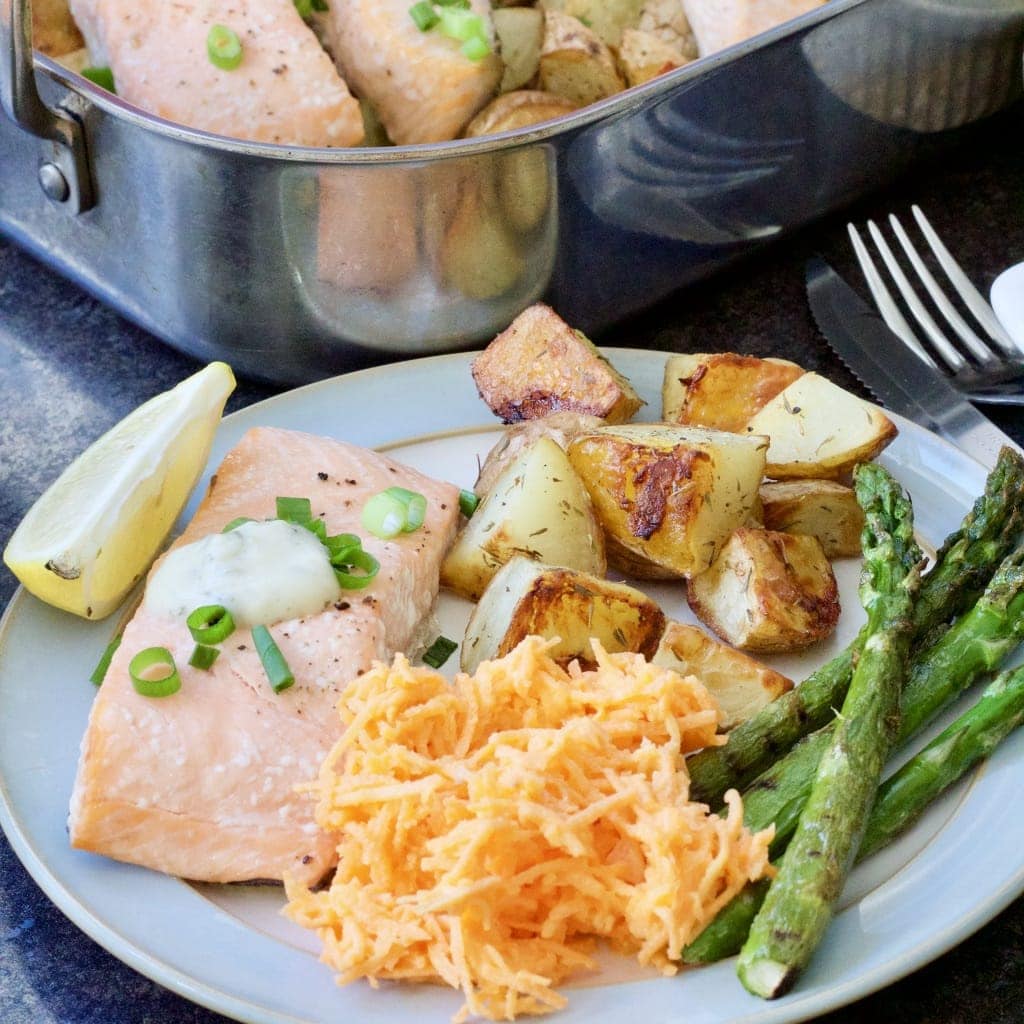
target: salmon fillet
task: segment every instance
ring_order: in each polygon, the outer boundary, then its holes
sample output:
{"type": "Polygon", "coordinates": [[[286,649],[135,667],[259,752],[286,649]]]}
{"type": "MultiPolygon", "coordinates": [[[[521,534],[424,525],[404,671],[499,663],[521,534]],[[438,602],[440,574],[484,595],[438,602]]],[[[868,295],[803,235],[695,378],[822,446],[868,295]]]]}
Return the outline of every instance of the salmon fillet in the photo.
{"type": "Polygon", "coordinates": [[[330,147],[358,145],[364,136],[360,108],[325,52],[290,0],[186,0],[150,5],[124,0],[71,0],[71,10],[86,40],[93,62],[111,67],[119,96],[167,120],[230,137],[283,144],[330,147]],[[220,70],[210,61],[205,47],[208,33],[213,24],[225,25],[237,34],[243,46],[243,62],[233,70],[220,70]]]}
{"type": "Polygon", "coordinates": [[[195,516],[173,548],[219,532],[236,517],[272,518],[278,496],[310,497],[314,516],[322,513],[329,533],[357,532],[382,566],[367,589],[343,592],[342,599],[324,612],[272,625],[271,631],[295,676],[295,685],[276,695],[268,683],[248,629],[238,629],[222,644],[221,655],[208,672],[187,665],[194,643],[185,623],[148,607],[145,598],[128,625],[91,710],[71,802],[69,825],[72,846],[186,878],[215,882],[282,878],[286,871],[309,885],[321,878],[334,862],[334,842],[314,825],[312,800],[294,787],[313,779],[340,732],[335,704],[348,679],[410,646],[437,593],[440,562],[454,534],[458,515],[458,488],[433,480],[382,455],[341,442],[278,429],[252,429],[225,458],[195,516]],[[367,535],[360,523],[362,505],[374,494],[396,484],[424,494],[428,507],[423,528],[387,541],[367,535]],[[172,652],[181,677],[181,690],[167,698],[143,698],[132,687],[127,664],[139,650],[162,645],[172,652]]]}
{"type": "MultiPolygon", "coordinates": [[[[392,141],[398,145],[441,141],[455,138],[479,109],[495,94],[502,72],[502,62],[495,52],[476,62],[460,53],[460,43],[442,35],[435,29],[423,33],[409,15],[410,0],[330,0],[329,8],[321,20],[327,46],[346,79],[358,94],[371,102],[392,141]]],[[[490,5],[487,0],[471,0],[471,8],[490,25],[490,5]]]]}
{"type": "Polygon", "coordinates": [[[697,43],[700,55],[705,56],[752,37],[821,6],[826,0],[681,0],[697,43]]]}

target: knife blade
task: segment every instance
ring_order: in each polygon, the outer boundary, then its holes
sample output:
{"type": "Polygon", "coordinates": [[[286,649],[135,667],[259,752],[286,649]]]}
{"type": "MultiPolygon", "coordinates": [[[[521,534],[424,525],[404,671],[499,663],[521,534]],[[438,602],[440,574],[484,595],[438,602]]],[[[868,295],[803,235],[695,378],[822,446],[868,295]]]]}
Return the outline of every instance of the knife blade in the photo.
{"type": "Polygon", "coordinates": [[[909,350],[878,314],[823,260],[815,258],[808,262],[806,272],[808,300],[818,328],[833,349],[853,373],[865,384],[887,409],[911,420],[943,437],[990,469],[994,465],[1001,447],[1008,445],[1021,452],[1020,447],[981,413],[937,371],[929,367],[909,350]]]}

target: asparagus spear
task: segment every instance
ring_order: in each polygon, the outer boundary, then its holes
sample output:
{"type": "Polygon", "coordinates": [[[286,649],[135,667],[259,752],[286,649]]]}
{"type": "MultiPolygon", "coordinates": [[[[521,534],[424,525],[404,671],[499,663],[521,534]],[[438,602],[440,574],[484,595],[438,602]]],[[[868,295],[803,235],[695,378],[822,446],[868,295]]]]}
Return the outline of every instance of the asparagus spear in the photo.
{"type": "MultiPolygon", "coordinates": [[[[862,651],[866,634],[863,629],[848,648],[808,677],[799,687],[776,699],[755,716],[733,730],[726,745],[705,750],[688,759],[691,798],[718,807],[728,788],[743,788],[802,737],[828,723],[844,697],[857,659],[862,651]]],[[[986,487],[958,529],[947,538],[939,552],[934,566],[922,581],[914,611],[914,636],[920,642],[973,604],[999,562],[1020,536],[1024,514],[1019,497],[1024,488],[1024,457],[1005,447],[987,480],[986,487]]]]}
{"type": "Polygon", "coordinates": [[[887,472],[875,463],[858,466],[853,483],[866,517],[863,539],[865,563],[859,592],[868,616],[867,635],[829,745],[819,765],[817,777],[793,837],[738,958],[737,971],[742,983],[751,993],[772,999],[788,990],[809,961],[826,928],[852,862],[886,760],[898,730],[900,692],[909,668],[913,599],[918,586],[921,554],[914,540],[911,504],[887,472]]]}
{"type": "MultiPolygon", "coordinates": [[[[901,700],[901,722],[895,745],[902,746],[987,672],[995,670],[1024,639],[1024,543],[1003,560],[982,596],[933,646],[915,655],[901,700]]],[[[756,831],[775,823],[774,853],[784,849],[795,828],[796,821],[810,792],[820,758],[832,739],[834,722],[798,742],[789,753],[756,778],[743,794],[745,824],[756,831]]]]}
{"type": "MultiPolygon", "coordinates": [[[[982,759],[990,755],[997,745],[1024,722],[1024,666],[1002,673],[984,691],[980,700],[880,786],[857,855],[858,862],[885,846],[917,819],[930,803],[982,759]]],[[[711,963],[739,952],[769,887],[767,879],[746,886],[680,956],[689,964],[711,963]]]]}

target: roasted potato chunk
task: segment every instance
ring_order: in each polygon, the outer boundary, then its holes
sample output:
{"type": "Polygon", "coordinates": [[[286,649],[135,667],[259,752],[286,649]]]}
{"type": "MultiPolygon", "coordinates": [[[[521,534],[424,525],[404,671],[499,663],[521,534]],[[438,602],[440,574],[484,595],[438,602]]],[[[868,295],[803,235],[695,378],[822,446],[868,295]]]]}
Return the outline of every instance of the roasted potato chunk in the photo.
{"type": "Polygon", "coordinates": [[[848,392],[815,373],[806,373],[783,390],[750,419],[746,428],[749,433],[768,435],[771,440],[767,457],[766,475],[778,479],[811,478],[835,479],[844,475],[860,462],[869,461],[881,452],[897,434],[896,428],[880,409],[848,392]]]}
{"type": "Polygon", "coordinates": [[[475,137],[513,130],[551,120],[576,110],[578,105],[560,96],[537,90],[517,90],[500,95],[486,105],[472,120],[465,131],[466,137],[475,137]]]}
{"type": "Polygon", "coordinates": [[[716,699],[720,709],[720,728],[729,730],[751,717],[767,704],[794,687],[792,680],[750,657],[714,639],[698,627],[670,621],[652,660],[656,664],[673,669],[683,675],[695,675],[716,699]]]}
{"type": "Polygon", "coordinates": [[[607,565],[603,538],[587,492],[569,462],[566,453],[549,437],[541,437],[505,468],[457,538],[441,566],[441,583],[470,600],[477,600],[499,568],[517,554],[603,576],[607,565]]]}
{"type": "Polygon", "coordinates": [[[550,9],[545,17],[545,33],[539,60],[539,85],[544,91],[558,95],[580,106],[585,106],[615,94],[625,88],[625,83],[620,75],[612,51],[596,34],[578,19],[550,9]]]}
{"type": "Polygon", "coordinates": [[[645,32],[654,35],[679,50],[688,61],[696,59],[698,55],[697,43],[683,7],[680,0],[645,0],[636,27],[645,32]]]}
{"type": "Polygon", "coordinates": [[[814,536],[819,540],[827,558],[860,556],[861,552],[861,534],[864,524],[864,514],[851,488],[829,480],[795,480],[789,481],[768,482],[762,485],[759,492],[762,509],[761,520],[765,528],[776,531],[814,536]]]}
{"type": "Polygon", "coordinates": [[[796,364],[782,359],[745,356],[734,353],[672,355],[666,362],[662,391],[662,419],[667,422],[735,432],[744,432],[751,418],[790,384],[806,372],[796,364]]]}
{"type": "Polygon", "coordinates": [[[572,412],[559,412],[537,419],[525,420],[507,427],[503,432],[501,438],[489,452],[480,468],[474,491],[480,497],[485,497],[504,468],[540,437],[549,437],[565,450],[573,439],[602,425],[604,421],[598,417],[572,412]]]}
{"type": "Polygon", "coordinates": [[[571,328],[547,305],[535,304],[522,312],[473,362],[472,374],[483,401],[506,423],[538,418],[553,412],[565,410],[598,416],[611,423],[624,422],[632,417],[643,403],[628,380],[618,373],[582,333],[571,328]]]}
{"type": "MultiPolygon", "coordinates": [[[[85,45],[83,38],[73,18],[66,0],[34,0],[32,7],[32,39],[34,48],[53,58],[61,57],[82,49],[85,45]]],[[[89,62],[87,59],[81,66],[88,66],[89,62]]]]}
{"type": "Polygon", "coordinates": [[[721,638],[736,647],[754,652],[777,653],[799,650],[832,634],[840,613],[838,589],[832,569],[819,541],[814,537],[741,527],[733,533],[709,569],[688,581],[688,603],[699,619],[721,638]]]}
{"type": "Polygon", "coordinates": [[[506,7],[492,11],[492,18],[504,67],[504,71],[499,88],[502,94],[527,87],[536,76],[538,71],[541,47],[544,35],[544,13],[541,9],[530,7],[506,7]]]}
{"type": "Polygon", "coordinates": [[[462,646],[461,668],[472,673],[481,662],[505,655],[529,634],[559,640],[552,650],[552,657],[563,663],[576,659],[588,664],[595,661],[590,640],[597,639],[607,652],[635,651],[650,660],[665,627],[665,615],[656,603],[637,589],[567,568],[542,564],[517,555],[494,576],[470,619],[462,646]]]}
{"type": "Polygon", "coordinates": [[[733,530],[745,522],[753,506],[763,474],[767,438],[705,430],[701,428],[640,424],[600,428],[573,441],[568,450],[570,459],[591,496],[599,520],[609,540],[609,554],[615,566],[633,574],[645,561],[659,568],[658,576],[690,576],[706,569],[733,530]],[[633,557],[623,561],[622,548],[633,557]]]}
{"type": "Polygon", "coordinates": [[[689,61],[678,48],[655,35],[635,29],[626,29],[623,33],[618,55],[619,64],[628,86],[637,86],[685,64],[689,61]]]}
{"type": "Polygon", "coordinates": [[[638,25],[644,0],[540,0],[540,5],[550,14],[569,16],[588,28],[601,42],[611,47],[617,47],[620,43],[622,32],[625,28],[638,25]]]}

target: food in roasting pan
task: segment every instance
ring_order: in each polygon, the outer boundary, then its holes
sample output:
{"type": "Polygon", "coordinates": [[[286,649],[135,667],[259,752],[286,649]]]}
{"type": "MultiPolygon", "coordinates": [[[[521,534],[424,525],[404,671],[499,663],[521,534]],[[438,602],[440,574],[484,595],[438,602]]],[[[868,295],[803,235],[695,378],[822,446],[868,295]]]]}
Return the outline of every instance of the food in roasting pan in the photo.
{"type": "Polygon", "coordinates": [[[321,147],[425,143],[498,132],[541,123],[640,84],[820,6],[826,0],[524,0],[520,5],[484,0],[262,0],[242,0],[230,5],[214,0],[197,0],[158,6],[152,13],[119,0],[69,0],[38,0],[33,26],[38,49],[149,112],[191,127],[246,140],[321,147]]]}

